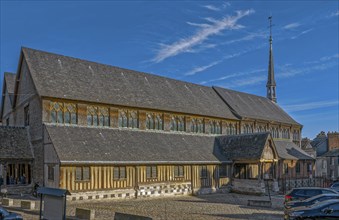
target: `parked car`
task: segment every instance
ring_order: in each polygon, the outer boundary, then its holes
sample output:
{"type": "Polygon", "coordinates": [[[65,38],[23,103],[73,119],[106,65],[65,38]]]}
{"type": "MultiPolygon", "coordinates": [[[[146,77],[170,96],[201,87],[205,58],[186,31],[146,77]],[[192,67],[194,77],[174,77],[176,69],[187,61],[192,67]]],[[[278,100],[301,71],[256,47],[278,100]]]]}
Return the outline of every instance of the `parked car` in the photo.
{"type": "Polygon", "coordinates": [[[307,207],[303,206],[290,209],[285,213],[284,218],[286,220],[295,220],[310,219],[339,219],[339,199],[334,199],[336,200],[328,200],[321,202],[315,204],[307,207]]]}
{"type": "Polygon", "coordinates": [[[298,188],[295,188],[289,191],[285,196],[285,203],[296,200],[304,200],[311,197],[321,194],[338,194],[338,192],[334,190],[329,188],[311,187],[302,187],[298,188]]]}
{"type": "Polygon", "coordinates": [[[23,220],[23,217],[19,214],[11,212],[8,212],[7,210],[0,206],[0,220],[23,220]]]}
{"type": "Polygon", "coordinates": [[[339,192],[339,182],[335,182],[331,184],[330,187],[332,189],[338,192],[339,192]]]}
{"type": "Polygon", "coordinates": [[[314,196],[304,200],[299,201],[301,200],[290,201],[284,204],[285,211],[289,209],[298,207],[303,206],[310,206],[316,203],[321,202],[326,200],[335,199],[339,199],[339,194],[319,194],[321,195],[314,196]]]}

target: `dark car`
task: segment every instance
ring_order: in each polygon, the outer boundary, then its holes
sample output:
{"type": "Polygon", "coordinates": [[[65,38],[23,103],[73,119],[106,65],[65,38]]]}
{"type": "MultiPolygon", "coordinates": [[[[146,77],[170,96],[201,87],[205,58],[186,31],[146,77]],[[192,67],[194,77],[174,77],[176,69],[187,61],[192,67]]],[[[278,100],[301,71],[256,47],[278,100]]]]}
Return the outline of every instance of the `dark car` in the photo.
{"type": "Polygon", "coordinates": [[[299,188],[295,188],[288,192],[285,196],[285,203],[290,201],[299,200],[304,200],[311,197],[321,194],[338,194],[338,192],[332,189],[327,188],[313,187],[301,187],[299,188]]]}
{"type": "Polygon", "coordinates": [[[7,210],[0,206],[0,220],[23,220],[22,216],[18,214],[10,212],[7,211],[7,210]]]}
{"type": "Polygon", "coordinates": [[[339,199],[334,199],[336,200],[328,200],[314,204],[314,205],[306,207],[305,206],[293,208],[289,210],[285,213],[284,218],[286,220],[292,220],[313,219],[339,219],[339,199]]]}
{"type": "Polygon", "coordinates": [[[339,192],[339,182],[335,182],[331,184],[330,187],[332,189],[338,192],[339,192]]]}
{"type": "Polygon", "coordinates": [[[321,194],[304,200],[298,200],[287,202],[284,206],[285,210],[302,206],[310,206],[316,203],[321,202],[326,200],[335,199],[339,199],[339,194],[321,194]]]}

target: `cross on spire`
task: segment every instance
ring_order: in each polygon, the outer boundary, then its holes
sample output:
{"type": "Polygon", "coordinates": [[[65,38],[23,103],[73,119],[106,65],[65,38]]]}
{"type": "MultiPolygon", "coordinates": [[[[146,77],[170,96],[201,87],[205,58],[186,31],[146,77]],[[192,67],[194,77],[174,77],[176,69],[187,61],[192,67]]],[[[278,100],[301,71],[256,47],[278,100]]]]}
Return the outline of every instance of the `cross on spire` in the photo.
{"type": "Polygon", "coordinates": [[[272,22],[272,16],[270,16],[268,17],[269,21],[270,35],[270,39],[272,39],[272,25],[273,27],[272,22]]]}

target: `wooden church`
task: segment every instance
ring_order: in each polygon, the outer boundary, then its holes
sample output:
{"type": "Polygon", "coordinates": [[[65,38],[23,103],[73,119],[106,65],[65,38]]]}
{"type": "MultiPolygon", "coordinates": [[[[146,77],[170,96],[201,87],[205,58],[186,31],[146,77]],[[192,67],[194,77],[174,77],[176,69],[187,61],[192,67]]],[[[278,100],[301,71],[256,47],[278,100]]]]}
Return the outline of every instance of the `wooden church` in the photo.
{"type": "Polygon", "coordinates": [[[302,126],[287,114],[276,102],[272,47],[270,47],[267,93],[267,98],[218,87],[208,87],[149,74],[27,48],[21,49],[17,72],[4,74],[0,119],[3,125],[0,129],[0,182],[9,192],[28,191],[36,181],[45,186],[66,189],[72,193],[71,200],[86,199],[120,198],[209,193],[231,188],[235,191],[263,193],[265,189],[262,181],[268,178],[274,190],[279,190],[277,179],[283,177],[308,177],[313,174],[314,160],[299,147],[302,126]]]}

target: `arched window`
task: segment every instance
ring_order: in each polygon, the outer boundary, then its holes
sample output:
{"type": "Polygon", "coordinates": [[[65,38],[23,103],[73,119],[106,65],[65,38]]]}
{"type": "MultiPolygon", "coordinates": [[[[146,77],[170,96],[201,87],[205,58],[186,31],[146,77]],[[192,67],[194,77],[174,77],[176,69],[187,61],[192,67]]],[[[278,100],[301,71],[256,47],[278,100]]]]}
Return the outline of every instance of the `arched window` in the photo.
{"type": "Polygon", "coordinates": [[[197,132],[200,133],[204,133],[204,124],[202,120],[198,119],[197,122],[197,130],[198,128],[197,132]]]}
{"type": "Polygon", "coordinates": [[[154,121],[153,119],[154,115],[150,113],[148,113],[146,119],[146,129],[154,129],[154,121]]]}
{"type": "Polygon", "coordinates": [[[119,111],[119,127],[128,127],[127,111],[123,110],[119,111]]]}
{"type": "Polygon", "coordinates": [[[185,125],[184,118],[180,116],[178,118],[178,131],[185,131],[185,125]]]}
{"type": "Polygon", "coordinates": [[[155,118],[155,130],[163,130],[163,123],[162,116],[158,114],[157,114],[155,118]]]}
{"type": "Polygon", "coordinates": [[[218,121],[211,121],[210,124],[210,133],[213,134],[221,134],[221,129],[220,122],[218,121]]]}
{"type": "Polygon", "coordinates": [[[191,121],[191,132],[196,133],[204,133],[204,125],[202,120],[200,119],[193,118],[191,121]]]}
{"type": "Polygon", "coordinates": [[[231,134],[231,130],[230,126],[232,126],[230,124],[226,124],[226,135],[230,135],[231,134]]]}
{"type": "Polygon", "coordinates": [[[76,104],[70,103],[52,102],[50,103],[51,121],[53,123],[58,123],[73,124],[77,124],[77,109],[76,104]]]}
{"type": "Polygon", "coordinates": [[[254,132],[253,131],[251,126],[252,125],[246,124],[243,126],[243,130],[245,134],[249,134],[254,132]]]}
{"type": "Polygon", "coordinates": [[[222,133],[221,130],[221,123],[220,122],[216,122],[215,125],[215,133],[217,134],[221,134],[222,133]]]}
{"type": "Polygon", "coordinates": [[[214,121],[210,121],[210,132],[211,134],[215,134],[215,122],[214,121]]]}
{"type": "Polygon", "coordinates": [[[235,135],[237,133],[236,130],[236,126],[234,124],[230,124],[230,135],[235,135]]]}
{"type": "Polygon", "coordinates": [[[92,126],[98,126],[98,108],[95,106],[87,106],[87,125],[92,126]]]}
{"type": "Polygon", "coordinates": [[[99,121],[99,126],[109,126],[110,122],[109,117],[110,119],[109,114],[109,109],[106,107],[98,107],[99,121]]]}
{"type": "Polygon", "coordinates": [[[63,103],[57,102],[51,102],[50,104],[51,120],[52,123],[63,123],[63,103]]]}
{"type": "Polygon", "coordinates": [[[264,127],[260,125],[258,128],[258,132],[265,132],[265,128],[264,127]]]}
{"type": "Polygon", "coordinates": [[[163,123],[162,116],[161,114],[153,113],[146,113],[146,129],[155,130],[163,130],[163,123]]]}
{"type": "Polygon", "coordinates": [[[299,131],[295,130],[293,132],[293,141],[299,141],[299,131]]]}
{"type": "Polygon", "coordinates": [[[276,128],[276,138],[280,138],[280,133],[278,128],[276,128]]]}
{"type": "Polygon", "coordinates": [[[175,117],[173,115],[171,118],[171,125],[170,130],[173,131],[178,131],[177,122],[175,117]]]}
{"type": "Polygon", "coordinates": [[[282,130],[282,138],[287,139],[291,138],[290,137],[289,133],[289,129],[286,128],[282,130]]]}
{"type": "Polygon", "coordinates": [[[185,118],[182,116],[172,116],[171,119],[171,126],[170,130],[173,131],[185,131],[185,118]]]}
{"type": "Polygon", "coordinates": [[[138,119],[137,112],[135,111],[130,111],[128,117],[129,121],[128,119],[128,127],[133,128],[138,128],[138,119]]]}
{"type": "Polygon", "coordinates": [[[198,132],[198,127],[196,121],[196,119],[192,119],[191,122],[191,132],[196,133],[198,132]]]}

